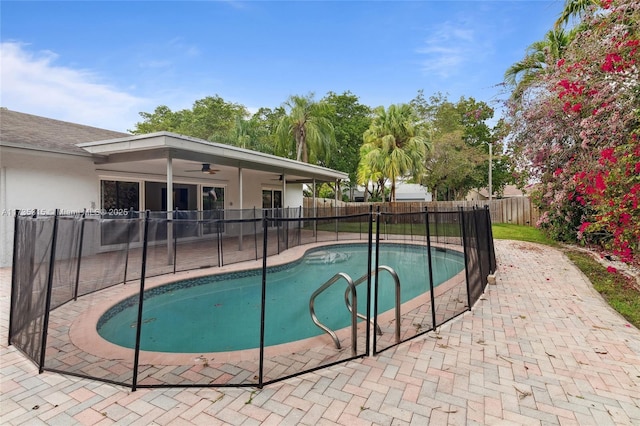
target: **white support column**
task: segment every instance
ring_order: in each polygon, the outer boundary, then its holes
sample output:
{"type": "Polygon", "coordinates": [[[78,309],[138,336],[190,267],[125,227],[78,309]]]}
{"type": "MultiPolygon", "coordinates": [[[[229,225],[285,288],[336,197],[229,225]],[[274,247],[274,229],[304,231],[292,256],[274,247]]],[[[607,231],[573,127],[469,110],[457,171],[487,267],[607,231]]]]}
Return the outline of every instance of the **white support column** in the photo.
{"type": "MultiPolygon", "coordinates": [[[[338,216],[338,200],[339,180],[337,179],[335,180],[334,199],[334,216],[338,216]]],[[[336,238],[338,234],[338,221],[336,218],[335,224],[336,238]]]]}
{"type": "MultiPolygon", "coordinates": [[[[316,198],[316,180],[314,177],[313,181],[312,190],[313,214],[313,218],[317,217],[316,198]]],[[[316,231],[317,219],[312,222],[314,223],[313,230],[313,236],[315,237],[316,235],[316,231]]]]}
{"type": "Polygon", "coordinates": [[[244,169],[240,168],[238,170],[239,191],[239,209],[243,210],[243,172],[242,174],[243,170],[244,169]]]}
{"type": "MultiPolygon", "coordinates": [[[[238,172],[239,196],[239,201],[240,219],[244,219],[243,214],[243,172],[242,174],[243,169],[239,167],[238,172]]],[[[239,223],[239,228],[238,247],[241,252],[243,248],[243,235],[244,223],[239,223]]]]}
{"type": "Polygon", "coordinates": [[[174,204],[173,195],[173,171],[171,154],[169,153],[167,157],[166,172],[166,198],[167,220],[168,220],[167,227],[167,254],[168,258],[167,263],[169,265],[173,264],[174,257],[173,236],[173,223],[171,222],[173,218],[173,208],[174,204]]]}
{"type": "Polygon", "coordinates": [[[286,177],[284,173],[282,175],[282,206],[283,210],[285,206],[286,194],[286,177]]]}

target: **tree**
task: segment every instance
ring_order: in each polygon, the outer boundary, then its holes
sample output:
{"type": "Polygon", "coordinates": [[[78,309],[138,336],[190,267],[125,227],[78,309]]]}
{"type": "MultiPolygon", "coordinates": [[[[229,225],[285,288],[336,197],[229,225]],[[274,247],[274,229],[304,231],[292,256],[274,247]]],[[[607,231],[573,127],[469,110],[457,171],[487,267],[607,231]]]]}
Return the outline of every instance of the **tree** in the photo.
{"type": "Polygon", "coordinates": [[[380,175],[389,181],[391,186],[390,200],[395,202],[395,187],[398,179],[410,177],[417,178],[421,175],[424,168],[423,162],[427,151],[430,147],[430,143],[426,135],[425,128],[420,124],[417,116],[409,104],[390,105],[386,111],[384,107],[379,107],[374,110],[374,117],[370,126],[365,132],[363,138],[364,143],[361,148],[361,169],[368,169],[370,176],[380,175]]]}
{"type": "Polygon", "coordinates": [[[364,189],[364,201],[374,200],[375,201],[380,200],[385,201],[384,192],[386,178],[380,170],[374,169],[372,165],[361,159],[366,158],[370,151],[374,149],[374,146],[365,144],[360,147],[360,160],[358,164],[357,175],[357,183],[363,185],[364,189]],[[371,184],[371,190],[369,187],[371,184]]]}
{"type": "Polygon", "coordinates": [[[282,117],[286,115],[284,108],[280,107],[273,109],[262,107],[250,118],[251,126],[253,131],[251,140],[252,145],[248,148],[271,154],[275,154],[276,148],[276,141],[275,136],[277,127],[282,117]]]}
{"type": "Polygon", "coordinates": [[[143,121],[136,123],[135,128],[129,131],[134,134],[146,134],[161,131],[167,131],[179,133],[181,129],[185,127],[185,121],[187,121],[187,116],[186,111],[173,112],[170,108],[164,105],[156,107],[153,113],[141,112],[139,114],[143,119],[143,121]]]}
{"type": "Polygon", "coordinates": [[[207,97],[196,101],[193,106],[192,111],[192,119],[190,125],[190,135],[203,139],[213,141],[219,138],[223,138],[236,127],[236,117],[245,118],[250,114],[243,105],[227,102],[217,95],[207,97]]]}
{"type": "Polygon", "coordinates": [[[419,182],[431,190],[434,200],[453,200],[463,198],[468,191],[467,183],[474,174],[474,170],[483,160],[484,156],[480,150],[465,143],[461,129],[455,131],[447,132],[434,138],[432,150],[427,155],[425,159],[425,172],[419,182]]]}
{"type": "Polygon", "coordinates": [[[562,57],[565,50],[575,35],[575,31],[566,32],[563,28],[556,28],[547,32],[543,40],[535,42],[528,47],[526,51],[525,57],[508,68],[504,75],[504,80],[507,86],[512,89],[512,98],[519,99],[523,94],[533,83],[537,81],[536,76],[550,65],[554,64],[562,57]]]}
{"type": "Polygon", "coordinates": [[[281,155],[307,163],[326,164],[335,141],[334,129],[327,117],[329,109],[326,103],[313,101],[313,94],[306,96],[292,96],[283,104],[288,113],[281,118],[276,130],[276,151],[281,155]]]}
{"type": "Polygon", "coordinates": [[[327,117],[333,126],[336,140],[336,145],[327,164],[327,167],[349,173],[350,184],[354,186],[357,181],[357,170],[360,157],[359,153],[363,135],[371,123],[371,108],[360,103],[357,96],[348,91],[339,95],[331,91],[321,100],[329,106],[327,117]]]}
{"type": "Polygon", "coordinates": [[[236,125],[236,117],[246,118],[249,112],[243,105],[227,102],[216,94],[196,101],[191,109],[186,109],[174,112],[166,106],[159,106],[151,113],[141,112],[142,122],[136,123],[135,127],[131,132],[135,134],[142,134],[160,131],[169,131],[210,141],[226,140],[233,131],[236,125]]]}
{"type": "Polygon", "coordinates": [[[598,7],[605,3],[600,0],[566,0],[564,8],[555,24],[555,28],[559,28],[567,24],[571,19],[576,17],[580,19],[584,17],[587,11],[591,8],[598,7]]]}
{"type": "Polygon", "coordinates": [[[492,172],[495,172],[492,186],[493,192],[500,194],[507,183],[512,183],[511,166],[508,157],[502,155],[502,148],[498,142],[502,131],[502,124],[491,129],[486,121],[492,119],[494,112],[486,103],[477,101],[473,98],[461,98],[455,103],[449,101],[446,96],[439,93],[426,100],[421,90],[413,100],[411,104],[429,130],[433,148],[425,157],[425,172],[419,181],[430,189],[437,200],[451,200],[464,198],[471,189],[488,187],[489,153],[489,144],[493,149],[492,172]]]}

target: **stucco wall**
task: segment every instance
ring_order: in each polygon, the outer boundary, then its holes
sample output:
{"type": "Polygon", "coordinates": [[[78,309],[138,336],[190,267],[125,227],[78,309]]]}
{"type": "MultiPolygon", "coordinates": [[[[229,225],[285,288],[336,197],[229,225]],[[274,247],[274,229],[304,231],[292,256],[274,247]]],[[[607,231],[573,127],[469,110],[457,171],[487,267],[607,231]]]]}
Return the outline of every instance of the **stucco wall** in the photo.
{"type": "MultiPolygon", "coordinates": [[[[56,208],[66,212],[100,208],[100,177],[91,158],[79,156],[48,153],[43,152],[2,147],[0,154],[0,238],[0,266],[11,266],[14,222],[13,217],[16,209],[28,211],[35,209],[52,215],[56,208]]],[[[247,209],[262,207],[262,189],[282,190],[281,182],[261,175],[246,169],[243,173],[243,188],[244,194],[242,208],[247,209]]],[[[296,208],[303,205],[302,184],[287,184],[283,206],[296,208]]],[[[225,208],[234,210],[240,208],[239,185],[237,179],[231,179],[226,183],[225,208]]],[[[139,176],[134,169],[128,172],[117,172],[117,179],[127,180],[127,175],[136,180],[143,180],[144,176],[139,176]]],[[[233,225],[226,228],[229,234],[234,235],[236,231],[233,225]]],[[[109,172],[102,172],[105,178],[109,178],[109,172]]],[[[182,178],[175,178],[175,182],[183,182],[182,178]]]]}
{"type": "Polygon", "coordinates": [[[288,184],[286,187],[286,193],[285,198],[284,207],[290,207],[295,208],[303,206],[303,184],[288,184]]]}
{"type": "Polygon", "coordinates": [[[0,155],[0,211],[2,215],[0,225],[0,266],[9,266],[11,262],[14,223],[13,216],[17,209],[26,211],[36,209],[52,214],[56,208],[68,211],[96,208],[99,203],[99,182],[94,167],[93,161],[89,158],[32,151],[23,151],[3,149],[0,155]]]}

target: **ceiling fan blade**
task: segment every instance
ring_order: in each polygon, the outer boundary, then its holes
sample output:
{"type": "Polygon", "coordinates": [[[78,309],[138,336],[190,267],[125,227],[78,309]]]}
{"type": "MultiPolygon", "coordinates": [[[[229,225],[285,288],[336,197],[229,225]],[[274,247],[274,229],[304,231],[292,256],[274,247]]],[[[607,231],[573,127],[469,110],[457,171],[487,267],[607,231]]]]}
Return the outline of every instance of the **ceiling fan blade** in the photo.
{"type": "Polygon", "coordinates": [[[214,173],[221,171],[217,169],[212,169],[210,163],[202,163],[202,167],[200,169],[186,170],[184,171],[187,172],[198,172],[206,174],[216,174],[214,173]]]}

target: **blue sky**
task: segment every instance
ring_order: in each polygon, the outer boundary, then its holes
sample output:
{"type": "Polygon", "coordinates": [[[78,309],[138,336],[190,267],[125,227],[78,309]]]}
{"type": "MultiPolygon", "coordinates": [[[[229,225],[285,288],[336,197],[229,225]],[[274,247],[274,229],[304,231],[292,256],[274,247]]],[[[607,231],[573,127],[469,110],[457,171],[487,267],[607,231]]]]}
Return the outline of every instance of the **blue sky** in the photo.
{"type": "Polygon", "coordinates": [[[121,131],[133,128],[141,111],[152,112],[159,104],[175,109],[190,108],[195,100],[216,94],[230,102],[237,102],[254,111],[261,107],[279,107],[290,95],[314,93],[317,100],[329,92],[351,91],[370,107],[411,101],[421,88],[427,96],[440,92],[455,100],[464,95],[492,104],[505,96],[499,86],[506,68],[523,57],[527,45],[543,38],[563,8],[564,1],[307,1],[303,2],[269,1],[81,1],[1,1],[1,56],[0,105],[8,109],[121,131]]]}

